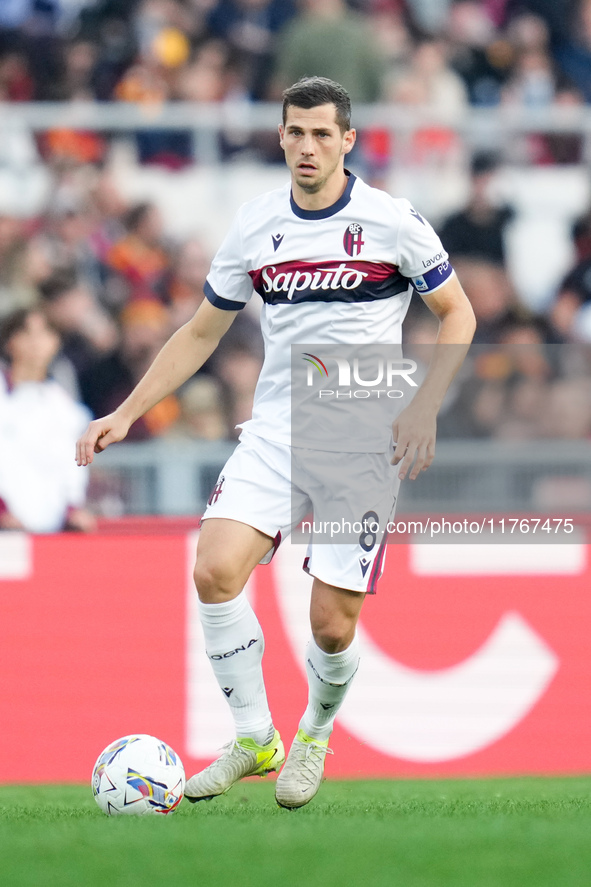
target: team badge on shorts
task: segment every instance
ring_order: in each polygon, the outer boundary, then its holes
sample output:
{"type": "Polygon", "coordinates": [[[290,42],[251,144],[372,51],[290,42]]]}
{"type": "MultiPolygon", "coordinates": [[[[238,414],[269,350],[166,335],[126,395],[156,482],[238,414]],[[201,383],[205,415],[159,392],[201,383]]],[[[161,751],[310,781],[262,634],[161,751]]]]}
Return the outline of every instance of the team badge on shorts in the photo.
{"type": "Polygon", "coordinates": [[[363,230],[360,224],[356,223],[351,223],[347,228],[344,234],[343,241],[344,248],[348,255],[352,257],[359,255],[364,244],[362,238],[363,230]]]}

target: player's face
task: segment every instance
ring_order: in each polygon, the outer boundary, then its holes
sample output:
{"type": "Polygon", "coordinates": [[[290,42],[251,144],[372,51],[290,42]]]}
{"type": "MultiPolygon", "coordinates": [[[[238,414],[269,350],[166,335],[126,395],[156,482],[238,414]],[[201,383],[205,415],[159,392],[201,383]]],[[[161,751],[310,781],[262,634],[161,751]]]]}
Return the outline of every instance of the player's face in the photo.
{"type": "Polygon", "coordinates": [[[336,120],[336,108],[332,103],[306,109],[293,106],[288,106],[285,126],[279,126],[280,143],[285,153],[287,165],[291,172],[293,181],[305,194],[318,194],[342,173],[344,155],[352,150],[355,140],[355,129],[342,133],[336,120]]]}

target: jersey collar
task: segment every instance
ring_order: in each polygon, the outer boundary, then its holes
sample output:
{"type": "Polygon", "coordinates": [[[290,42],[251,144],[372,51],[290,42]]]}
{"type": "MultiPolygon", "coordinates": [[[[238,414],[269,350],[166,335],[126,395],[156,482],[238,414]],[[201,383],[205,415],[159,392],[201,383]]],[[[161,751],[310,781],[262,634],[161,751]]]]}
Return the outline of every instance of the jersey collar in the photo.
{"type": "Polygon", "coordinates": [[[351,193],[356,177],[356,176],[346,169],[344,171],[348,179],[345,190],[339,199],[335,203],[328,207],[318,210],[305,210],[298,206],[293,197],[293,193],[290,192],[290,202],[292,211],[297,217],[307,220],[318,220],[330,217],[342,210],[350,201],[351,197],[351,193]]]}

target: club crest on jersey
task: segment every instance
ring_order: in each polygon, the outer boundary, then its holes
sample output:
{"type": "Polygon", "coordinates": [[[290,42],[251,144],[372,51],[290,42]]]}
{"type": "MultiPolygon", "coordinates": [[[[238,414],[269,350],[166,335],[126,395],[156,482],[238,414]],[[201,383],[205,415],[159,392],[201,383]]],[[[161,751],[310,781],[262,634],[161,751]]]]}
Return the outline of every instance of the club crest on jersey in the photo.
{"type": "Polygon", "coordinates": [[[348,255],[353,257],[359,255],[364,244],[362,239],[363,229],[359,223],[351,223],[347,228],[344,234],[343,241],[344,248],[348,255]]]}

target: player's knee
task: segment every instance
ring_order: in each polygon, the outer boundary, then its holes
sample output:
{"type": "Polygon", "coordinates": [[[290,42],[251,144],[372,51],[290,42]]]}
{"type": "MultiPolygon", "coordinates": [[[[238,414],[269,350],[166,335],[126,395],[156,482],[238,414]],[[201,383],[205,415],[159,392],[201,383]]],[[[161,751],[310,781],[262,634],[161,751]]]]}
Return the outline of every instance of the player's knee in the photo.
{"type": "Polygon", "coordinates": [[[355,633],[355,624],[351,625],[346,621],[337,620],[311,626],[314,639],[319,648],[327,653],[338,653],[348,648],[352,641],[355,633]]]}
{"type": "Polygon", "coordinates": [[[211,564],[204,560],[198,558],[194,570],[193,577],[200,600],[204,603],[220,603],[234,598],[241,592],[241,586],[231,566],[224,563],[211,564]]]}

